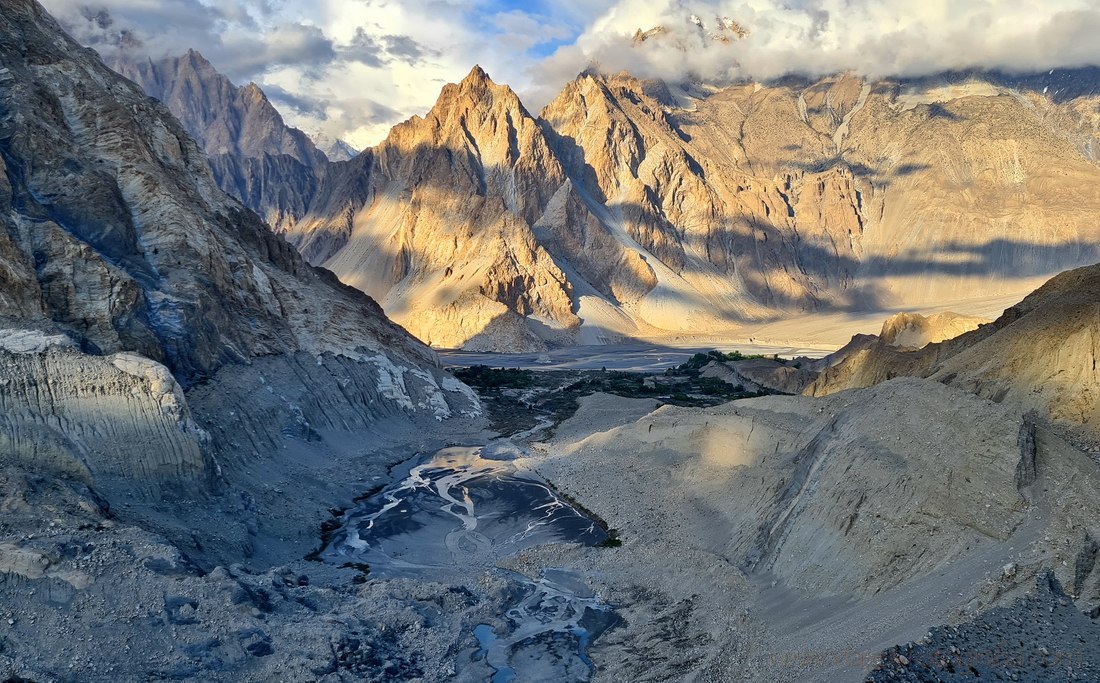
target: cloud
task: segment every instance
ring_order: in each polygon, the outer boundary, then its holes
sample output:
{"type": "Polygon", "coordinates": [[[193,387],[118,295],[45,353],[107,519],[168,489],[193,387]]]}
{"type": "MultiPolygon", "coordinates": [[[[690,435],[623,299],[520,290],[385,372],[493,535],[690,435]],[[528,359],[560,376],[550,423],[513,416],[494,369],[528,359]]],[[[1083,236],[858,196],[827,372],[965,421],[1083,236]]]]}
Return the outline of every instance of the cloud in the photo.
{"type": "Polygon", "coordinates": [[[315,26],[286,20],[280,16],[271,0],[221,0],[212,4],[202,0],[65,0],[47,0],[43,4],[79,42],[107,54],[120,49],[156,58],[181,54],[192,48],[198,49],[221,71],[237,82],[253,81],[266,70],[279,65],[292,64],[315,68],[332,60],[336,54],[332,42],[315,26]]]}
{"type": "Polygon", "coordinates": [[[220,48],[207,57],[221,69],[225,69],[231,77],[249,75],[254,77],[274,68],[285,66],[293,66],[308,72],[313,72],[330,64],[337,58],[337,51],[332,41],[317,26],[283,24],[273,26],[260,36],[254,36],[241,32],[223,33],[220,48]]]}
{"type": "Polygon", "coordinates": [[[820,75],[849,70],[870,77],[925,75],[949,70],[977,68],[1033,71],[1100,63],[1100,42],[1095,37],[1100,26],[1100,4],[1093,0],[928,0],[924,2],[872,0],[666,0],[662,1],[620,0],[590,24],[574,45],[563,49],[535,68],[542,75],[556,77],[575,70],[582,60],[609,70],[627,70],[639,76],[679,80],[693,78],[717,82],[747,79],[765,80],[788,74],[820,75]],[[636,31],[661,26],[665,31],[635,45],[631,39],[636,31]],[[729,19],[749,32],[741,38],[722,28],[729,19]]]}
{"type": "Polygon", "coordinates": [[[377,39],[366,32],[362,27],[358,27],[350,42],[341,49],[341,53],[344,59],[358,62],[370,67],[380,68],[386,65],[389,61],[386,57],[385,48],[377,39]]]}
{"type": "Polygon", "coordinates": [[[438,56],[439,52],[425,46],[408,36],[391,34],[379,36],[373,36],[362,27],[357,27],[349,43],[338,48],[340,57],[344,61],[355,62],[374,68],[382,68],[397,61],[412,65],[420,63],[427,57],[438,56]]]}
{"type": "Polygon", "coordinates": [[[269,84],[262,88],[269,99],[276,104],[284,115],[288,109],[295,114],[316,119],[320,121],[327,121],[329,117],[328,110],[329,103],[322,99],[305,96],[291,92],[276,84],[269,84]]]}
{"type": "Polygon", "coordinates": [[[497,33],[492,37],[502,48],[521,54],[541,45],[558,41],[573,36],[574,32],[568,23],[554,20],[544,15],[533,14],[526,11],[516,9],[497,13],[490,19],[497,33]]]}
{"type": "Polygon", "coordinates": [[[870,77],[923,75],[949,70],[983,67],[1025,72],[1100,63],[1100,0],[629,0],[156,0],[42,0],[78,40],[101,51],[123,50],[155,57],[175,55],[195,47],[237,84],[255,80],[286,108],[283,115],[291,125],[345,139],[360,148],[378,142],[392,124],[430,108],[444,83],[461,79],[475,62],[482,65],[497,81],[513,85],[533,111],[554,96],[565,82],[593,63],[608,72],[627,70],[638,76],[680,81],[693,78],[718,84],[751,79],[766,80],[790,73],[812,76],[850,70],[870,77]],[[632,41],[636,30],[665,29],[641,42],[632,41]],[[734,24],[748,31],[742,36],[728,27],[734,24]]]}
{"type": "Polygon", "coordinates": [[[408,36],[400,35],[383,35],[381,40],[389,56],[403,60],[406,64],[414,65],[420,63],[427,56],[440,54],[436,51],[426,48],[418,42],[408,36]]]}

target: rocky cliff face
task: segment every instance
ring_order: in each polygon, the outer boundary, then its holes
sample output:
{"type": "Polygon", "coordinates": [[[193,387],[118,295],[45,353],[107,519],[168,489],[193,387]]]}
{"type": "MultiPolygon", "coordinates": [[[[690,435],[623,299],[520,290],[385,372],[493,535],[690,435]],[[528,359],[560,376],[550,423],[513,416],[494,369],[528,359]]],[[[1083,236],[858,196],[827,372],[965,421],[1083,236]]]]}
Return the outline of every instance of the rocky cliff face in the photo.
{"type": "Polygon", "coordinates": [[[286,243],[270,234],[260,221],[214,187],[199,149],[164,108],[103,67],[94,57],[56,34],[54,24],[36,5],[20,4],[5,16],[3,40],[3,129],[0,207],[5,222],[4,255],[8,282],[2,315],[13,320],[50,321],[74,335],[88,349],[109,352],[129,349],[166,362],[187,386],[211,375],[227,362],[288,351],[343,351],[357,348],[390,349],[418,362],[431,360],[431,353],[405,338],[369,299],[309,267],[286,243]]]}
{"type": "Polygon", "coordinates": [[[1096,74],[1083,70],[1032,78],[1010,78],[996,74],[958,74],[915,81],[865,81],[851,76],[706,89],[586,72],[568,85],[534,122],[514,97],[476,72],[459,87],[449,86],[429,116],[398,126],[386,142],[326,177],[306,219],[288,231],[307,259],[333,268],[343,280],[373,294],[418,336],[437,344],[514,349],[537,336],[567,343],[688,332],[728,333],[746,321],[807,312],[929,306],[1031,291],[1053,273],[1100,258],[1094,214],[1100,203],[1100,171],[1092,154],[1097,141],[1090,107],[1097,99],[1096,74]],[[488,237],[486,211],[527,223],[508,244],[531,243],[526,253],[515,255],[488,237]],[[544,270],[545,275],[517,279],[477,264],[495,259],[544,270]],[[420,244],[455,243],[430,259],[398,233],[413,227],[420,244]],[[479,279],[477,299],[456,303],[472,270],[491,273],[489,283],[479,279]],[[452,313],[422,313],[466,309],[464,330],[455,331],[452,313]],[[449,273],[463,273],[462,284],[448,283],[449,273]],[[505,318],[510,334],[494,332],[505,318]]]}
{"type": "Polygon", "coordinates": [[[555,216],[548,207],[571,203],[584,215],[565,173],[538,126],[509,88],[492,83],[483,71],[475,68],[460,84],[446,86],[431,113],[398,125],[381,145],[331,169],[308,217],[288,234],[308,259],[334,271],[343,281],[374,295],[393,318],[429,344],[475,348],[539,348],[544,337],[564,342],[580,323],[574,312],[570,279],[537,237],[544,224],[561,225],[566,218],[564,210],[555,216]]]}
{"type": "Polygon", "coordinates": [[[158,63],[120,63],[117,68],[164,102],[204,144],[217,182],[290,238],[310,262],[334,269],[343,280],[378,298],[388,312],[423,340],[439,345],[505,350],[684,333],[728,334],[747,321],[822,311],[929,307],[957,301],[953,308],[967,314],[965,300],[1026,294],[1056,272],[1100,258],[1092,215],[1100,204],[1095,108],[1100,77],[1092,68],[1023,77],[986,73],[869,82],[851,75],[714,88],[584,72],[533,119],[512,92],[491,82],[479,68],[459,86],[448,86],[429,115],[399,125],[385,142],[356,159],[330,165],[304,135],[287,127],[256,87],[235,88],[195,52],[158,63]]]}
{"type": "Polygon", "coordinates": [[[138,84],[150,96],[160,100],[179,121],[207,155],[217,185],[256,212],[277,231],[295,223],[303,216],[327,163],[326,156],[305,133],[287,125],[259,87],[253,83],[238,87],[220,73],[198,52],[192,50],[182,56],[159,59],[137,58],[120,51],[110,63],[116,71],[138,84]]]}
{"type": "Polygon", "coordinates": [[[166,109],[66,37],[40,6],[30,0],[8,3],[0,20],[0,316],[0,403],[4,405],[2,459],[82,478],[113,501],[138,491],[138,499],[156,499],[161,488],[210,492],[233,479],[217,462],[243,465],[304,442],[332,455],[348,448],[323,434],[363,430],[382,419],[433,421],[478,410],[470,391],[437,369],[434,354],[388,320],[372,299],[308,264],[248,210],[217,188],[198,147],[166,109]]]}
{"type": "Polygon", "coordinates": [[[4,460],[43,473],[77,480],[87,485],[98,483],[155,492],[159,486],[201,485],[215,478],[217,467],[206,446],[210,436],[192,418],[182,389],[164,366],[137,354],[119,353],[104,357],[80,353],[68,336],[6,330],[0,333],[2,427],[0,433],[4,460]]]}

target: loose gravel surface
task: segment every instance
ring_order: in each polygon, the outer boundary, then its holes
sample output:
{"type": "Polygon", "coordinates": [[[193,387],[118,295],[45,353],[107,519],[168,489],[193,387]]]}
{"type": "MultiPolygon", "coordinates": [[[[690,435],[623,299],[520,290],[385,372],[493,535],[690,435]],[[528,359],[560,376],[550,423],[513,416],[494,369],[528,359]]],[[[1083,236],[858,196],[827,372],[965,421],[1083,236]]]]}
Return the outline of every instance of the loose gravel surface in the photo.
{"type": "Polygon", "coordinates": [[[882,663],[865,679],[869,683],[905,682],[936,683],[957,683],[973,681],[1007,681],[1035,683],[1057,681],[1100,681],[1100,621],[1080,611],[1064,593],[1060,584],[1048,573],[1037,579],[1035,590],[1009,607],[992,609],[963,624],[934,628],[923,642],[896,647],[884,653],[882,663]]]}

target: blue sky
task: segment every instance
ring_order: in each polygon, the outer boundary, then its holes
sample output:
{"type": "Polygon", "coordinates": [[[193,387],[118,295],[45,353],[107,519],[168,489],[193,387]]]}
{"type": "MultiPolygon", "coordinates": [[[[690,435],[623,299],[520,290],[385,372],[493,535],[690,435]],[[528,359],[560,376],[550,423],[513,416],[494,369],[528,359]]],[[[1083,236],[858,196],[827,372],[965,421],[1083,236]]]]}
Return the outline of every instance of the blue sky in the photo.
{"type": "Polygon", "coordinates": [[[640,77],[703,81],[718,85],[744,79],[766,79],[793,72],[812,76],[848,70],[871,77],[927,74],[954,68],[989,67],[1023,71],[1100,63],[1100,0],[645,0],[195,0],[41,0],[75,38],[105,54],[118,50],[149,57],[167,56],[195,48],[239,85],[253,80],[262,86],[289,122],[310,133],[322,132],[360,147],[378,142],[393,124],[430,108],[443,84],[460,79],[478,63],[497,81],[511,85],[535,112],[571,78],[594,63],[606,71],[626,70],[640,77]],[[657,26],[668,29],[661,37],[636,46],[631,34],[657,26]],[[734,22],[748,34],[734,36],[727,27],[734,22]]]}
{"type": "Polygon", "coordinates": [[[536,59],[548,57],[561,47],[574,43],[585,29],[584,16],[572,15],[560,2],[524,2],[501,0],[486,3],[476,9],[477,22],[484,30],[488,38],[504,33],[495,20],[501,15],[509,13],[522,13],[547,25],[555,26],[558,30],[538,37],[539,41],[526,51],[527,55],[536,59]]]}

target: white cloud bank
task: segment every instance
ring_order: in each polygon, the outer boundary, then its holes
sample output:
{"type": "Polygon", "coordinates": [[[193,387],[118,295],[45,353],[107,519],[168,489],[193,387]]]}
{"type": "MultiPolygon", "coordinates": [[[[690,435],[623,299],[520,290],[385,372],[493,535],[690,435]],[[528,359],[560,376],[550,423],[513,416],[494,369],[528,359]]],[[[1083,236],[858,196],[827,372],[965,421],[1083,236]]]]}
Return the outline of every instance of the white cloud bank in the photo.
{"type": "Polygon", "coordinates": [[[123,48],[160,57],[195,47],[236,82],[256,81],[266,88],[292,124],[346,139],[360,147],[379,141],[393,123],[430,107],[443,83],[459,79],[478,62],[497,80],[514,86],[531,106],[539,106],[579,72],[594,62],[606,71],[627,70],[639,76],[677,80],[692,78],[719,83],[742,79],[767,79],[790,73],[816,75],[851,70],[871,77],[923,75],[951,69],[980,68],[1027,71],[1100,64],[1100,0],[536,0],[532,2],[501,0],[46,0],[45,4],[80,41],[102,50],[123,48]],[[748,32],[744,37],[720,40],[719,18],[730,18],[748,32]],[[664,26],[666,32],[636,45],[630,40],[634,32],[664,26]]]}
{"type": "Polygon", "coordinates": [[[1037,70],[1100,63],[1100,3],[1096,0],[821,0],[779,3],[774,0],[670,1],[622,0],[596,20],[577,40],[575,50],[563,50],[548,61],[575,62],[574,51],[611,69],[629,69],[642,74],[676,79],[689,75],[716,80],[743,78],[767,79],[790,73],[821,74],[849,70],[873,77],[922,75],[952,69],[979,67],[1015,70],[1037,70]],[[711,37],[719,17],[729,17],[749,31],[746,37],[726,44],[711,37]],[[624,42],[635,30],[659,25],[669,29],[672,36],[646,42],[637,49],[624,49],[624,42]]]}

